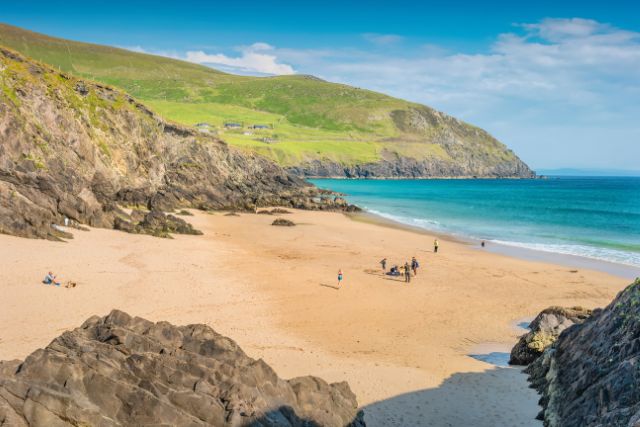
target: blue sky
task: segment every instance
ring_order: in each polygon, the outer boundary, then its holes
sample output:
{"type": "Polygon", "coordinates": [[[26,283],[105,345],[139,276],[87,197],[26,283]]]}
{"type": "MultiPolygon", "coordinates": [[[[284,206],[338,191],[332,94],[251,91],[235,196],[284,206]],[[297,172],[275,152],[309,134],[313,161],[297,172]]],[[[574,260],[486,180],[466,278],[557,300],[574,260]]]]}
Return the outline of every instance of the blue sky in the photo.
{"type": "Polygon", "coordinates": [[[250,74],[310,73],[328,80],[368,88],[432,106],[490,131],[535,168],[567,167],[640,169],[640,7],[630,1],[587,2],[555,1],[518,2],[426,1],[420,2],[274,1],[203,2],[186,0],[167,5],[160,2],[70,1],[62,2],[2,2],[0,21],[60,37],[111,45],[185,59],[228,71],[250,74]]]}

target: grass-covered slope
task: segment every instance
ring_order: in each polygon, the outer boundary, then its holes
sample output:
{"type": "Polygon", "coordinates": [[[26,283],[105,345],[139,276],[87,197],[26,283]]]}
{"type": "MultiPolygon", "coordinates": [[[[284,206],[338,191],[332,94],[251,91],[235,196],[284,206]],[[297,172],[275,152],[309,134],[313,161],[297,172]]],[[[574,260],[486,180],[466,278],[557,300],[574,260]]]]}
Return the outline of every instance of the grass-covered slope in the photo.
{"type": "Polygon", "coordinates": [[[265,158],[230,147],[214,136],[202,134],[193,129],[165,121],[129,95],[107,85],[75,77],[28,58],[10,49],[0,47],[0,233],[54,239],[69,235],[55,224],[81,224],[161,235],[174,231],[193,233],[191,229],[175,218],[166,219],[163,212],[183,208],[248,210],[260,205],[326,209],[346,209],[344,200],[323,194],[265,158]],[[122,207],[141,208],[149,214],[127,213],[122,207]]]}
{"type": "Polygon", "coordinates": [[[50,37],[0,23],[0,43],[76,76],[93,79],[121,88],[150,106],[166,118],[186,125],[207,122],[227,143],[260,153],[303,175],[366,176],[531,176],[529,168],[501,143],[484,131],[429,108],[370,91],[324,81],[308,76],[251,77],[228,74],[207,67],[173,59],[50,37]],[[240,122],[242,129],[224,130],[224,122],[240,122]],[[247,129],[254,124],[266,124],[269,129],[259,130],[247,129]]]}

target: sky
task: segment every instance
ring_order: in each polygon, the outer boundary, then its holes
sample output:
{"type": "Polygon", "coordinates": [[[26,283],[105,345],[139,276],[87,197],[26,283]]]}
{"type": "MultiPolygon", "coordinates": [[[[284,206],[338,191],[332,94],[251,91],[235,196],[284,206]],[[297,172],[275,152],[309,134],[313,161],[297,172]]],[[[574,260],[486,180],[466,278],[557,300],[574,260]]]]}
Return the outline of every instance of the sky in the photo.
{"type": "Polygon", "coordinates": [[[53,2],[0,0],[0,21],[55,36],[179,58],[235,73],[257,75],[301,73],[369,89],[430,106],[483,128],[508,145],[533,168],[596,168],[640,170],[640,2],[610,0],[606,2],[585,1],[485,2],[454,0],[446,2],[370,1],[192,1],[168,2],[130,1],[77,1],[53,2]]]}

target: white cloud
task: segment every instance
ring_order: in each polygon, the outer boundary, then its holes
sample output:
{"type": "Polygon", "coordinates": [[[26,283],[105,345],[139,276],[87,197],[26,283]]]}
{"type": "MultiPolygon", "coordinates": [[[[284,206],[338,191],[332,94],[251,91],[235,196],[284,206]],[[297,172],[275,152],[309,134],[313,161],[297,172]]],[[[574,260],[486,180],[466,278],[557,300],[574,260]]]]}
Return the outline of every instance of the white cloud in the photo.
{"type": "Polygon", "coordinates": [[[183,56],[174,52],[158,51],[149,51],[139,46],[122,47],[135,52],[152,54],[185,60],[191,62],[223,68],[227,71],[245,74],[257,74],[280,75],[294,74],[296,70],[290,65],[281,63],[275,55],[267,52],[273,51],[276,48],[266,43],[258,42],[251,45],[239,48],[240,56],[230,56],[220,53],[211,54],[201,50],[195,50],[187,51],[183,56]]]}
{"type": "Polygon", "coordinates": [[[290,65],[279,62],[277,57],[273,54],[264,52],[274,51],[274,47],[266,43],[259,42],[247,47],[241,48],[241,55],[234,57],[219,53],[215,54],[209,54],[202,51],[190,51],[186,52],[186,60],[192,62],[209,65],[230,67],[236,71],[247,73],[257,73],[277,75],[295,74],[294,68],[290,65]]]}

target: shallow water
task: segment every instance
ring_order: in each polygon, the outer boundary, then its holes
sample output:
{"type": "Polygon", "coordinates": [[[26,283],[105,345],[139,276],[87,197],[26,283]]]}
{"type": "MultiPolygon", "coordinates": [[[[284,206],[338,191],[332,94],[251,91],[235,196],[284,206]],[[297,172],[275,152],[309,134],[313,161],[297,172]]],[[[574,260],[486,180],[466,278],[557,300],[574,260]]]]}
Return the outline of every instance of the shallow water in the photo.
{"type": "Polygon", "coordinates": [[[508,246],[560,254],[573,255],[632,266],[640,268],[640,177],[551,177],[547,179],[515,180],[483,180],[461,179],[426,180],[311,180],[318,186],[347,194],[349,201],[375,214],[406,224],[430,230],[508,246]]]}

